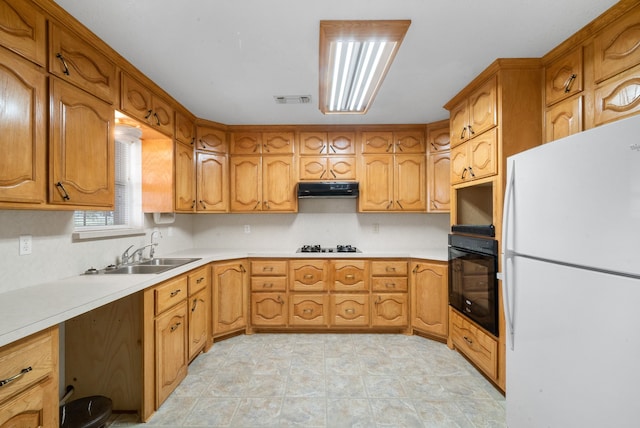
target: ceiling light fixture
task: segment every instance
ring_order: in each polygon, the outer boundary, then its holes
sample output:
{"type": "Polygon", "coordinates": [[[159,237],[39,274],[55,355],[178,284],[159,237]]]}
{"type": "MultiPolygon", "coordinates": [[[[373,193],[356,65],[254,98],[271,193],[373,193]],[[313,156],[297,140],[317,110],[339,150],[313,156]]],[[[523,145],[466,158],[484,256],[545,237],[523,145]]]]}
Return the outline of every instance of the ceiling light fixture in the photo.
{"type": "Polygon", "coordinates": [[[320,21],[320,54],[319,65],[320,77],[319,108],[325,114],[348,113],[363,114],[367,112],[398,50],[411,22],[410,20],[386,20],[382,21],[320,21]]]}

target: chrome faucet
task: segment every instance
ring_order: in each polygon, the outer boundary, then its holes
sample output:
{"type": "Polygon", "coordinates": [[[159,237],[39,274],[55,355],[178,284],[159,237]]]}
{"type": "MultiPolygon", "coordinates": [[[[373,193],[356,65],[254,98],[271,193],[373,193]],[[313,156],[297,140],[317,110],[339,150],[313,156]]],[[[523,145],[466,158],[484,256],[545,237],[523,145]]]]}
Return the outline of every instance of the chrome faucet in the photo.
{"type": "Polygon", "coordinates": [[[150,254],[150,258],[153,259],[155,252],[155,247],[158,246],[158,242],[154,242],[154,237],[157,236],[162,239],[162,235],[160,231],[156,230],[154,230],[151,235],[150,239],[151,243],[150,254]]]}
{"type": "Polygon", "coordinates": [[[148,247],[150,247],[150,258],[153,258],[153,247],[159,245],[156,243],[150,243],[152,244],[147,244],[135,250],[130,258],[134,261],[139,260],[137,261],[141,261],[144,260],[143,255],[144,250],[148,247]]]}
{"type": "Polygon", "coordinates": [[[133,255],[129,255],[129,250],[135,246],[133,245],[132,245],[129,247],[122,253],[121,258],[121,264],[124,264],[122,265],[129,263],[130,261],[133,257],[133,255]]]}

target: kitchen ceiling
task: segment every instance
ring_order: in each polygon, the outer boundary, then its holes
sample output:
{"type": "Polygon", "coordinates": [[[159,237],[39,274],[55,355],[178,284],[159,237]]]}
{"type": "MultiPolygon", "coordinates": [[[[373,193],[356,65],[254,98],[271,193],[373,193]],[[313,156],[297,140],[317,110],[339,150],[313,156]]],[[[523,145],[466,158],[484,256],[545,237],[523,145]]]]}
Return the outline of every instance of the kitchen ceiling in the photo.
{"type": "Polygon", "coordinates": [[[54,0],[198,117],[228,124],[361,124],[426,123],[447,118],[449,113],[441,107],[497,57],[541,57],[614,4],[613,0],[238,0],[54,0]],[[365,115],[323,115],[318,108],[318,64],[319,20],[409,19],[413,22],[369,112],[365,115]],[[276,103],[273,96],[312,95],[311,103],[288,104],[276,103]]]}

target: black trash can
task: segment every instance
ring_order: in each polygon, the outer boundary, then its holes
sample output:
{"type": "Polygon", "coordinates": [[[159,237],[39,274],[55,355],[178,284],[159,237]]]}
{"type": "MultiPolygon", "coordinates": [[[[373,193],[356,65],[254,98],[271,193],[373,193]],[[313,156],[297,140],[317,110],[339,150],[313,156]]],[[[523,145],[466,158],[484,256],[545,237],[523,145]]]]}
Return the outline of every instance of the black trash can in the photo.
{"type": "Polygon", "coordinates": [[[99,428],[104,427],[106,423],[109,419],[112,413],[112,400],[103,396],[90,396],[74,400],[61,406],[60,407],[60,428],[99,428]]]}

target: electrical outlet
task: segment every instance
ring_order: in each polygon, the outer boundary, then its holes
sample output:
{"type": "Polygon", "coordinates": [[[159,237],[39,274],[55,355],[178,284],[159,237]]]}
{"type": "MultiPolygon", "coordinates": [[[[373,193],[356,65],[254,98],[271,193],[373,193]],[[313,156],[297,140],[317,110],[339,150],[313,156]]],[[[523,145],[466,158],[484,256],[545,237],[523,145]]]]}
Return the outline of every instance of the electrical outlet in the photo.
{"type": "Polygon", "coordinates": [[[251,233],[251,229],[250,225],[244,225],[244,233],[247,234],[251,233]]]}
{"type": "Polygon", "coordinates": [[[19,255],[28,255],[32,254],[32,235],[20,235],[19,238],[19,255]]]}

